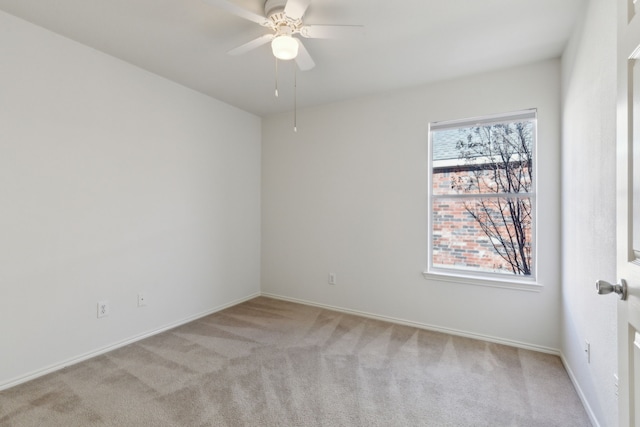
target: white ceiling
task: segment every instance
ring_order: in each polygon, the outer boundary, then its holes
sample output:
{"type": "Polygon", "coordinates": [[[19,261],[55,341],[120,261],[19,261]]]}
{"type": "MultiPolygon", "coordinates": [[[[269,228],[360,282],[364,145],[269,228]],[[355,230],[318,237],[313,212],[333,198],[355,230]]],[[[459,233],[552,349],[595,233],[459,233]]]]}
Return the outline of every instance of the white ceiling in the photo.
{"type": "MultiPolygon", "coordinates": [[[[573,27],[587,0],[313,0],[303,20],[309,24],[357,24],[365,26],[361,36],[339,40],[302,40],[317,64],[312,70],[298,73],[298,107],[328,103],[348,98],[557,57],[562,53],[573,27]]],[[[263,116],[293,109],[293,62],[280,62],[279,73],[280,98],[274,98],[275,63],[268,44],[241,56],[229,56],[225,52],[269,31],[256,24],[237,17],[199,0],[0,0],[0,9],[19,17],[247,111],[263,116]]],[[[264,0],[230,0],[240,6],[262,15],[264,0]]]]}

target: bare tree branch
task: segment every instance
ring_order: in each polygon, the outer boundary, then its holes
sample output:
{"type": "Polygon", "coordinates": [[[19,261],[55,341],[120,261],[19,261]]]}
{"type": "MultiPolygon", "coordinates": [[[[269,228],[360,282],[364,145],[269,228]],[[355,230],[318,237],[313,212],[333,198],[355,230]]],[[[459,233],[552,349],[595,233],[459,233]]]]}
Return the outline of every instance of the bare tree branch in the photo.
{"type": "Polygon", "coordinates": [[[531,201],[528,195],[523,197],[521,193],[530,193],[533,180],[533,168],[532,145],[533,129],[531,121],[478,126],[461,130],[463,136],[458,142],[456,146],[467,173],[452,178],[451,187],[460,193],[480,195],[474,203],[464,202],[465,210],[489,239],[496,253],[506,261],[514,274],[531,275],[531,201]]]}

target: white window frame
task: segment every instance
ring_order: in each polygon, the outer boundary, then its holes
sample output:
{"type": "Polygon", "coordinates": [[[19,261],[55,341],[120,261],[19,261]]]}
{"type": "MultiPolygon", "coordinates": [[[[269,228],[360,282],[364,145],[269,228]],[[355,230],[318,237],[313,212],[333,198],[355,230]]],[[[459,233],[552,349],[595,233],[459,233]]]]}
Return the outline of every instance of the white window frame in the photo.
{"type": "MultiPolygon", "coordinates": [[[[463,119],[429,123],[428,136],[428,211],[427,215],[428,233],[428,250],[427,269],[423,274],[424,278],[430,281],[442,281],[503,288],[518,289],[528,291],[541,291],[541,286],[537,281],[538,264],[536,222],[537,200],[537,113],[536,109],[530,109],[515,112],[463,119]],[[473,127],[479,125],[486,125],[517,121],[520,120],[533,121],[533,145],[532,149],[533,161],[533,178],[530,193],[520,193],[516,197],[529,197],[532,205],[531,255],[533,260],[531,275],[526,276],[463,270],[454,268],[434,267],[433,262],[433,210],[434,200],[439,199],[452,198],[451,195],[434,195],[433,188],[434,168],[432,135],[434,131],[441,130],[473,127]]],[[[477,197],[476,193],[468,197],[477,197]]],[[[439,164],[438,166],[442,167],[447,165],[439,164]]]]}

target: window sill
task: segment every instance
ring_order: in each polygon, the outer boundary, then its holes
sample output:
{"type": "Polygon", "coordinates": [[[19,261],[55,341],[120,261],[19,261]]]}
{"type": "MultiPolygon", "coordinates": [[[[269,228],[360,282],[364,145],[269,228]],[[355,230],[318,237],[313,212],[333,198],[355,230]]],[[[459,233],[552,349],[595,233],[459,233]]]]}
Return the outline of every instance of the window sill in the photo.
{"type": "Polygon", "coordinates": [[[489,278],[459,275],[453,273],[423,272],[422,274],[425,280],[432,281],[450,282],[453,283],[471,285],[518,290],[532,292],[538,292],[542,291],[543,286],[535,281],[521,281],[505,280],[497,278],[489,278]]]}

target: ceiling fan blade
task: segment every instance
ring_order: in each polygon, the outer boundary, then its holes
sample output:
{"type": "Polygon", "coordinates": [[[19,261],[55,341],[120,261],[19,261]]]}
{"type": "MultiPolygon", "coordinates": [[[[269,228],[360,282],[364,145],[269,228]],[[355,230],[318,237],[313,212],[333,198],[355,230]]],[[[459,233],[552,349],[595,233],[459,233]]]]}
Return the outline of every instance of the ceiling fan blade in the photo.
{"type": "Polygon", "coordinates": [[[306,38],[326,39],[339,38],[346,38],[361,35],[364,27],[360,25],[305,25],[300,31],[301,35],[306,38]]]}
{"type": "Polygon", "coordinates": [[[315,63],[311,57],[309,53],[303,44],[300,40],[296,38],[297,42],[298,40],[299,48],[298,53],[295,60],[300,70],[305,71],[309,70],[315,67],[315,63]]]}
{"type": "Polygon", "coordinates": [[[266,34],[227,52],[230,55],[240,55],[256,48],[265,44],[269,42],[274,38],[274,34],[266,34]]]}
{"type": "Polygon", "coordinates": [[[294,19],[298,19],[303,16],[311,1],[312,0],[288,0],[284,10],[285,14],[290,18],[294,19]]]}
{"type": "Polygon", "coordinates": [[[202,0],[211,5],[227,11],[235,15],[240,17],[254,22],[264,26],[268,26],[268,19],[263,16],[257,14],[243,8],[229,1],[225,0],[202,0]]]}

